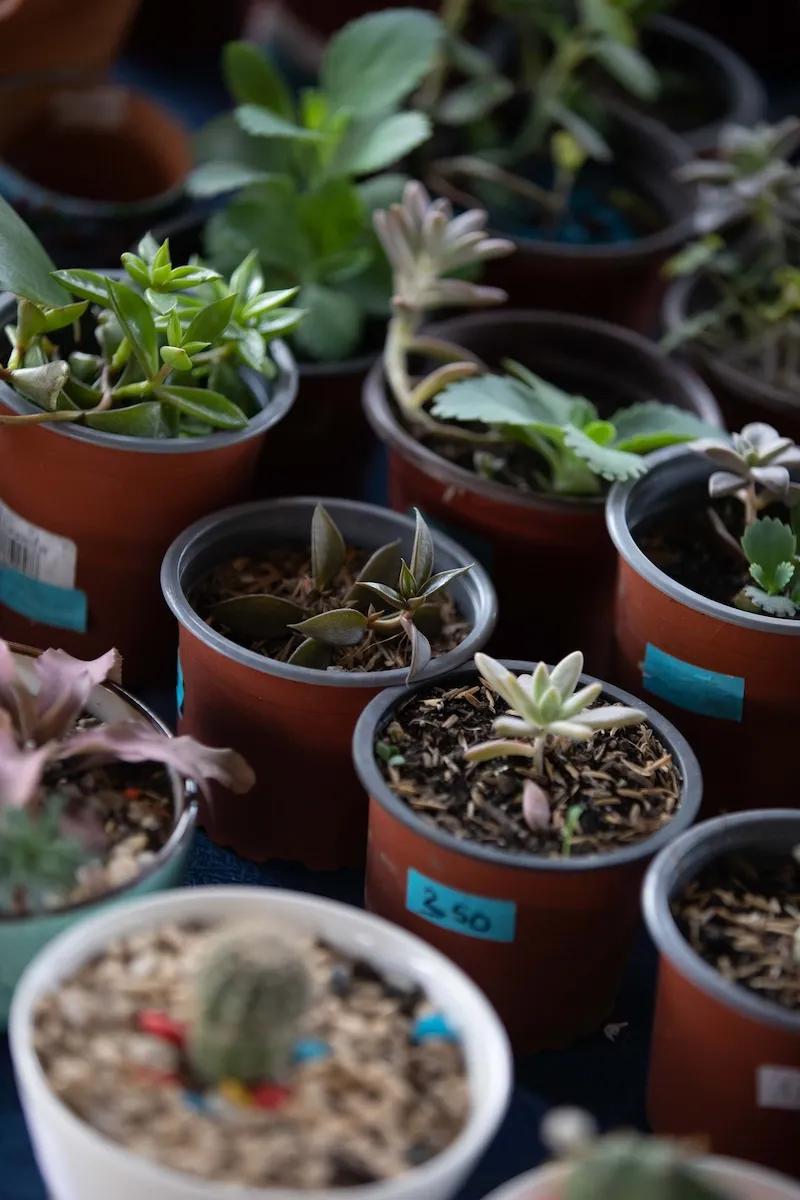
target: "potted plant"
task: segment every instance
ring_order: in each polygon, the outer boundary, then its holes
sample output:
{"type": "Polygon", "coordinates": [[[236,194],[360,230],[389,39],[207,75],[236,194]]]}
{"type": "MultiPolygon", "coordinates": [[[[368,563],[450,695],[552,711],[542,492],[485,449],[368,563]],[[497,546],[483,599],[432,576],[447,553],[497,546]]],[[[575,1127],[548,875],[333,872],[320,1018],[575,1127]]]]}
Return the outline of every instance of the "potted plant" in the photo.
{"type": "Polygon", "coordinates": [[[233,751],[208,749],[189,738],[174,739],[155,715],[118,686],[120,659],[115,650],[86,663],[57,650],[38,651],[0,642],[0,990],[0,1018],[4,1023],[14,987],[27,962],[57,933],[108,902],[169,887],[180,879],[190,847],[196,814],[195,791],[214,776],[236,790],[252,785],[251,771],[233,751]]]}
{"type": "Polygon", "coordinates": [[[113,642],[125,656],[130,678],[152,677],[168,660],[173,631],[158,590],[158,567],[169,542],[191,519],[247,494],[263,436],[290,408],[295,390],[294,360],[276,336],[298,322],[301,310],[286,307],[293,291],[267,291],[252,255],[227,280],[207,268],[172,265],[168,244],[144,238],[138,255],[123,255],[123,274],[75,270],[56,272],[40,243],[14,212],[0,201],[0,285],[11,294],[3,300],[3,321],[12,346],[0,373],[0,472],[3,482],[0,516],[0,596],[5,634],[23,641],[44,640],[55,627],[66,650],[92,654],[113,642]]]}
{"type": "Polygon", "coordinates": [[[543,1123],[542,1136],[553,1143],[551,1148],[566,1162],[539,1167],[495,1191],[485,1200],[604,1200],[649,1200],[656,1195],[662,1200],[794,1200],[798,1188],[791,1180],[741,1161],[713,1156],[691,1157],[677,1145],[640,1134],[623,1132],[596,1137],[593,1121],[578,1110],[551,1110],[543,1123]],[[564,1136],[570,1141],[566,1147],[562,1143],[564,1136]]]}
{"type": "Polygon", "coordinates": [[[486,1146],[503,1116],[512,1082],[508,1042],[495,1014],[475,986],[441,955],[408,934],[353,907],[279,889],[212,887],[136,902],[95,919],[53,943],[28,972],[16,994],[11,1021],[16,1076],[41,1166],[54,1200],[142,1194],[148,1188],[162,1200],[208,1200],[224,1191],[231,1199],[341,1195],[344,1199],[449,1200],[486,1146]],[[116,987],[103,986],[102,1033],[118,1051],[111,1072],[93,1059],[98,1036],[82,1034],[82,1064],[74,1059],[75,1028],[55,1015],[74,993],[86,1014],[100,1011],[89,979],[102,962],[116,976],[116,987]],[[86,1080],[85,1063],[93,1066],[92,1099],[68,1086],[56,1062],[65,1055],[86,1080]],[[146,983],[135,999],[123,986],[145,947],[152,947],[146,983]],[[123,1113],[135,1106],[151,1131],[144,1138],[135,1136],[123,1113]],[[181,1136],[170,1140],[166,1111],[179,1121],[181,1136]],[[160,975],[171,959],[173,986],[159,986],[160,975]],[[178,995],[183,980],[189,1010],[178,995]],[[118,950],[132,950],[127,966],[118,950]],[[57,1040],[41,1040],[47,1026],[57,1040]],[[107,1095],[100,1112],[97,1088],[107,1095]],[[253,1080],[253,1068],[269,1077],[253,1080]]]}
{"type": "Polygon", "coordinates": [[[203,239],[206,258],[217,269],[228,272],[243,255],[255,247],[264,270],[285,286],[299,286],[298,303],[309,315],[291,339],[301,365],[302,383],[296,408],[265,455],[262,472],[266,495],[312,492],[359,495],[358,483],[367,457],[368,431],[359,409],[362,380],[379,349],[382,323],[389,311],[392,279],[371,226],[373,209],[399,198],[403,177],[387,172],[430,134],[429,118],[401,106],[434,60],[442,30],[433,15],[415,9],[390,9],[347,25],[333,37],[321,60],[318,86],[304,91],[296,101],[271,63],[253,46],[237,41],[226,46],[223,58],[224,76],[237,105],[233,113],[215,119],[198,139],[199,166],[190,178],[190,190],[199,197],[236,192],[207,222],[203,239]]]}
{"type": "Polygon", "coordinates": [[[800,437],[800,408],[796,396],[798,384],[798,254],[800,250],[800,170],[792,160],[800,143],[800,121],[792,117],[772,126],[734,127],[722,132],[714,161],[690,163],[685,170],[702,185],[705,237],[689,245],[666,266],[673,280],[664,302],[665,347],[679,350],[702,371],[713,389],[731,427],[766,418],[779,423],[789,435],[800,437]]]}
{"type": "Polygon", "coordinates": [[[738,1154],[794,1176],[800,1172],[800,1150],[796,1135],[800,1097],[800,1011],[797,986],[800,896],[800,816],[795,809],[770,809],[721,817],[704,823],[675,842],[652,864],[644,888],[644,916],[661,958],[650,1068],[648,1110],[655,1131],[681,1135],[703,1134],[714,1152],[738,1154]]]}
{"type": "Polygon", "coordinates": [[[491,7],[508,23],[498,29],[493,54],[463,35],[469,4],[449,5],[444,60],[436,64],[417,100],[436,120],[436,134],[418,155],[417,172],[433,192],[447,196],[463,208],[478,204],[489,209],[492,228],[512,237],[519,248],[516,258],[491,265],[487,280],[506,289],[513,301],[527,306],[578,312],[649,331],[663,290],[660,265],[693,234],[694,187],[675,178],[675,169],[689,156],[685,143],[653,118],[634,112],[629,105],[597,93],[598,76],[643,101],[652,102],[659,89],[658,73],[637,47],[637,19],[642,6],[594,2],[548,5],[521,5],[501,0],[491,7]]]}
{"type": "Polygon", "coordinates": [[[394,689],[376,697],[360,717],[353,741],[354,762],[370,801],[366,906],[427,939],[455,960],[484,988],[505,1022],[515,1046],[524,1051],[564,1045],[599,1028],[610,1014],[637,925],[640,882],[648,859],[694,820],[700,802],[701,776],[689,744],[659,714],[620,690],[581,674],[584,656],[575,651],[553,668],[521,662],[502,663],[478,653],[475,664],[413,689],[394,689]],[[531,977],[547,982],[531,990],[531,977]]]}
{"type": "Polygon", "coordinates": [[[489,577],[460,546],[436,533],[432,537],[418,513],[416,521],[361,502],[295,498],[241,505],[195,523],[169,548],[161,571],[164,595],[180,626],[179,729],[198,737],[231,740],[253,764],[258,784],[249,802],[229,795],[202,814],[212,837],[251,859],[296,859],[317,870],[362,864],[366,829],[366,804],[351,764],[350,745],[356,720],[367,702],[383,689],[398,685],[410,672],[428,679],[462,663],[491,636],[497,601],[489,577]]]}
{"type": "Polygon", "coordinates": [[[771,806],[782,793],[792,761],[791,750],[797,671],[800,666],[800,595],[797,585],[797,546],[800,449],[765,423],[748,425],[729,443],[715,439],[697,441],[689,450],[666,450],[654,455],[647,478],[613,486],[607,504],[607,526],[620,558],[613,625],[618,674],[625,682],[657,697],[697,748],[704,773],[709,811],[771,806]],[[738,753],[732,756],[730,738],[739,729],[744,736],[738,753]]]}
{"type": "Polygon", "coordinates": [[[668,360],[641,337],[589,319],[517,310],[455,318],[430,327],[422,325],[426,315],[440,307],[475,306],[502,301],[504,293],[453,277],[454,272],[509,251],[509,243],[484,236],[482,212],[474,211],[453,218],[447,201],[430,201],[419,184],[407,186],[403,205],[377,215],[378,230],[395,271],[394,314],[388,328],[383,362],[369,374],[363,397],[368,418],[389,449],[389,489],[392,506],[402,511],[416,504],[469,545],[490,570],[501,598],[500,651],[535,637],[532,648],[566,652],[570,638],[580,637],[598,670],[608,642],[603,614],[612,599],[613,555],[600,527],[603,496],[611,478],[639,474],[647,468],[643,454],[657,446],[703,434],[720,420],[712,397],[695,376],[668,360]],[[548,587],[520,589],[519,571],[525,562],[535,563],[548,587]],[[577,560],[594,579],[591,592],[572,586],[572,569],[577,560]],[[431,368],[418,379],[420,361],[431,368]]]}

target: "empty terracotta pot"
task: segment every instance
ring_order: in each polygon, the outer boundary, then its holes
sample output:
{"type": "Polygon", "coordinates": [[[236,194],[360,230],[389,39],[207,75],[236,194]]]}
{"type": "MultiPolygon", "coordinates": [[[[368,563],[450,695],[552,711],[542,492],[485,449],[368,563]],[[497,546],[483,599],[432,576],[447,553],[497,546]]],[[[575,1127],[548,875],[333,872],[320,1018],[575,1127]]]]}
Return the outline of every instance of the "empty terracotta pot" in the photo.
{"type": "Polygon", "coordinates": [[[675,447],[653,454],[651,470],[639,482],[613,486],[607,501],[607,525],[619,557],[614,617],[615,675],[625,685],[656,700],[696,748],[705,780],[705,810],[708,815],[722,811],[797,803],[788,783],[793,769],[800,658],[800,621],[749,613],[709,599],[676,582],[653,564],[637,544],[636,535],[654,518],[685,504],[704,505],[712,466],[693,453],[675,447]]]}
{"type": "MultiPolygon", "coordinates": [[[[0,425],[0,535],[0,636],[16,641],[57,644],[77,657],[92,658],[115,645],[123,655],[127,681],[151,680],[174,664],[175,628],[160,593],[158,569],[172,539],[198,516],[248,495],[263,438],[292,405],[297,377],[290,351],[281,343],[272,343],[279,374],[267,389],[262,376],[249,371],[246,378],[263,407],[244,430],[189,439],[153,439],[111,434],[72,424],[0,425]]],[[[0,410],[17,413],[36,412],[34,407],[3,383],[0,387],[0,410]]],[[[14,302],[2,306],[2,322],[13,321],[14,302]]]]}
{"type": "Polygon", "coordinates": [[[645,882],[643,902],[647,926],[661,956],[648,1089],[648,1115],[655,1132],[680,1136],[701,1136],[714,1152],[737,1154],[797,1176],[800,1169],[800,1013],[772,1003],[724,977],[688,945],[671,914],[670,903],[709,862],[730,852],[791,852],[800,842],[800,814],[791,810],[769,809],[724,817],[705,822],[665,849],[651,866],[645,882]]]}
{"type": "MultiPolygon", "coordinates": [[[[654,710],[618,688],[602,684],[608,699],[640,707],[676,762],[682,782],[681,804],[673,820],[652,837],[609,853],[562,858],[514,854],[451,835],[421,818],[390,789],[375,759],[374,744],[410,693],[406,688],[383,692],[365,709],[356,728],[352,749],[356,769],[370,800],[366,890],[366,907],[432,943],[470,974],[486,992],[504,1020],[516,1049],[526,1052],[563,1046],[599,1029],[610,1014],[638,923],[640,883],[649,858],[691,824],[701,802],[702,780],[694,753],[679,733],[654,710]]],[[[458,669],[440,682],[453,687],[475,681],[478,673],[472,665],[458,669]]],[[[504,664],[515,672],[531,672],[536,664],[509,660],[504,664]]],[[[591,676],[582,676],[582,685],[593,681],[591,676]]]]}
{"type": "MultiPolygon", "coordinates": [[[[216,791],[214,804],[200,815],[213,839],[252,860],[283,859],[298,861],[315,870],[362,865],[366,835],[367,805],[352,764],[350,747],[354,726],[363,708],[378,692],[401,683],[406,671],[347,672],[339,669],[317,670],[279,662],[240,646],[209,627],[186,598],[195,583],[215,565],[239,553],[254,553],[292,542],[306,547],[316,498],[302,497],[240,505],[197,522],[176,539],[165,557],[162,572],[164,596],[180,625],[179,671],[179,731],[240,750],[258,776],[255,788],[244,798],[216,791]]],[[[460,646],[433,659],[425,671],[425,678],[437,677],[466,661],[488,641],[496,616],[496,597],[489,577],[478,565],[451,585],[450,593],[471,627],[460,646]]],[[[325,498],[323,502],[349,544],[371,551],[399,537],[406,560],[410,555],[414,526],[408,518],[368,504],[325,498]]],[[[449,538],[435,534],[437,570],[469,564],[472,556],[449,538]]]]}
{"type": "MultiPolygon", "coordinates": [[[[369,374],[363,394],[367,419],[389,452],[389,494],[392,507],[403,512],[416,505],[472,550],[491,573],[500,598],[500,619],[492,650],[498,653],[534,658],[558,658],[580,644],[591,669],[601,674],[607,666],[615,562],[613,549],[603,529],[603,499],[583,499],[522,492],[454,464],[412,436],[399,420],[385,384],[382,364],[377,364],[369,374]],[[575,587],[575,570],[593,582],[588,588],[575,587]]],[[[638,335],[598,321],[555,313],[501,310],[455,318],[431,327],[432,333],[470,349],[494,369],[506,358],[514,358],[557,385],[591,398],[605,417],[622,405],[653,399],[682,407],[714,425],[722,422],[711,394],[694,373],[662,355],[656,347],[638,335]]]]}

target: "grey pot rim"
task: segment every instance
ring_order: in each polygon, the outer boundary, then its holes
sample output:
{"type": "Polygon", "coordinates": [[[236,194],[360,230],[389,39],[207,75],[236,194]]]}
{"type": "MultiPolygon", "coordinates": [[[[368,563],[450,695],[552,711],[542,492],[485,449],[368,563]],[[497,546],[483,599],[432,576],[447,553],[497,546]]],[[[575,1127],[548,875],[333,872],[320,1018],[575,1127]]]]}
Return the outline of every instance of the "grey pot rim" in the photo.
{"type": "MultiPolygon", "coordinates": [[[[343,511],[365,515],[377,513],[410,532],[415,527],[412,517],[365,502],[335,497],[295,496],[248,502],[222,509],[193,523],[175,539],[165,554],[161,569],[161,584],[163,596],[179,625],[221,656],[259,673],[307,685],[337,688],[391,688],[401,684],[407,672],[405,668],[368,672],[335,669],[321,670],[284,663],[249,650],[209,627],[190,604],[182,585],[182,574],[193,556],[195,543],[210,528],[266,511],[274,512],[298,510],[311,514],[316,503],[322,503],[334,517],[343,511]]],[[[433,527],[431,531],[437,552],[443,549],[462,564],[471,564],[470,577],[474,585],[477,599],[472,626],[463,640],[456,648],[433,658],[419,678],[429,681],[453,669],[485,644],[493,632],[497,618],[497,596],[489,574],[453,539],[433,527]]]]}
{"type": "MultiPolygon", "coordinates": [[[[543,492],[524,493],[508,485],[485,479],[451,462],[420,442],[402,425],[393,412],[385,382],[383,360],[379,355],[365,379],[362,394],[362,406],[368,422],[378,438],[424,471],[427,475],[460,491],[472,492],[502,504],[511,504],[530,512],[532,516],[547,512],[596,513],[599,519],[606,502],[606,496],[588,497],[555,496],[543,492]]],[[[455,322],[469,326],[506,324],[510,320],[524,320],[544,333],[554,326],[572,331],[578,339],[583,335],[601,336],[644,354],[675,380],[691,378],[693,389],[703,399],[704,419],[718,422],[722,429],[722,419],[713,397],[703,382],[675,360],[661,356],[652,342],[636,332],[597,318],[546,310],[514,308],[503,308],[467,314],[431,324],[427,330],[434,334],[455,322]]]]}
{"type": "Polygon", "coordinates": [[[680,865],[690,851],[707,843],[710,851],[697,865],[698,869],[727,851],[747,844],[746,837],[736,837],[738,833],[761,829],[768,823],[790,821],[797,824],[797,840],[800,840],[800,811],[793,809],[763,809],[725,815],[710,819],[685,832],[674,842],[662,850],[648,868],[642,892],[642,910],[645,924],[659,952],[679,973],[707,995],[761,1024],[800,1034],[800,1014],[760,998],[749,990],[726,979],[694,950],[681,932],[670,910],[670,900],[679,877],[680,865]]]}
{"type": "MultiPolygon", "coordinates": [[[[385,810],[415,832],[445,850],[503,868],[559,874],[606,870],[630,865],[653,856],[691,824],[698,813],[702,797],[702,772],[692,748],[677,728],[648,703],[617,687],[588,674],[581,674],[580,685],[600,682],[605,697],[644,710],[646,723],[653,728],[672,755],[681,776],[681,801],[673,818],[654,834],[632,845],[605,853],[559,859],[527,853],[517,855],[468,839],[459,839],[432,824],[427,824],[396,796],[386,782],[376,762],[374,744],[379,729],[393,712],[414,693],[426,690],[432,683],[439,686],[477,677],[477,669],[471,664],[465,664],[442,678],[384,691],[369,702],[359,717],[353,736],[352,749],[355,770],[367,794],[385,810]]],[[[503,665],[517,673],[533,671],[537,664],[526,660],[502,659],[503,665]]]]}
{"type": "MultiPolygon", "coordinates": [[[[240,430],[222,431],[195,438],[164,438],[138,437],[95,430],[79,423],[44,422],[38,427],[54,435],[119,451],[155,454],[189,454],[229,447],[262,435],[284,417],[294,403],[298,386],[297,365],[288,345],[279,338],[270,343],[271,355],[278,370],[276,378],[270,382],[252,368],[242,367],[240,373],[260,402],[260,411],[240,430]]],[[[34,414],[43,411],[3,382],[0,387],[3,403],[19,414],[34,414]]],[[[14,297],[8,292],[0,294],[0,322],[6,323],[5,310],[14,305],[14,297]]],[[[103,274],[121,276],[122,271],[102,270],[103,274]]]]}
{"type": "MultiPolygon", "coordinates": [[[[193,835],[198,815],[197,784],[191,780],[182,780],[172,772],[172,795],[177,815],[170,835],[164,844],[134,878],[99,895],[55,908],[21,914],[11,914],[0,911],[0,936],[3,926],[33,922],[75,914],[79,916],[124,896],[164,868],[166,864],[182,852],[193,835]]],[[[172,730],[155,712],[120,685],[106,680],[100,686],[118,696],[153,727],[167,738],[174,738],[172,730]]],[[[38,657],[43,651],[21,643],[8,643],[12,651],[33,658],[38,657]]]]}
{"type": "MultiPolygon", "coordinates": [[[[708,598],[682,585],[657,567],[638,546],[631,532],[627,519],[628,502],[640,480],[613,483],[606,500],[606,524],[609,535],[620,557],[634,572],[672,600],[709,618],[744,628],[754,632],[800,637],[800,620],[773,617],[744,611],[708,598]]],[[[670,462],[692,453],[680,445],[657,450],[648,456],[650,466],[648,475],[669,466],[670,462]]]]}

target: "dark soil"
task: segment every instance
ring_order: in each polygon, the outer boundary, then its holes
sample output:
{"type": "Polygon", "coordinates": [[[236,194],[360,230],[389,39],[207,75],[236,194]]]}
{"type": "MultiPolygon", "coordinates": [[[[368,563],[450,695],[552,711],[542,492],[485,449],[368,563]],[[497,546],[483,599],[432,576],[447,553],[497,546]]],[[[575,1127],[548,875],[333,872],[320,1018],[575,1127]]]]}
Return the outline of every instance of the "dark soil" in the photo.
{"type": "MultiPolygon", "coordinates": [[[[287,546],[267,549],[255,556],[238,556],[221,563],[196,584],[189,596],[190,603],[209,626],[246,648],[285,663],[303,641],[302,636],[292,631],[270,641],[237,637],[209,612],[215,603],[232,597],[266,593],[298,603],[306,609],[308,616],[347,606],[347,597],[368,555],[362,551],[348,548],[344,565],[324,595],[315,591],[313,584],[308,550],[287,546]]],[[[404,635],[369,632],[357,646],[336,648],[331,665],[339,670],[372,671],[409,667],[411,650],[404,635]]],[[[457,647],[470,628],[445,592],[435,598],[440,607],[441,625],[439,631],[423,630],[429,638],[435,656],[457,647]]]]}
{"type": "Polygon", "coordinates": [[[672,905],[673,913],[686,939],[697,953],[727,979],[782,1007],[800,1013],[800,860],[787,854],[780,856],[746,856],[740,854],[721,858],[705,868],[672,905]]]}
{"type": "Polygon", "coordinates": [[[493,737],[493,720],[507,710],[506,704],[481,683],[455,689],[435,688],[414,695],[397,713],[376,744],[376,754],[391,789],[419,816],[457,838],[473,840],[512,853],[534,853],[550,857],[579,856],[617,849],[651,836],[670,820],[680,804],[681,779],[669,753],[648,724],[614,731],[600,731],[588,742],[551,741],[545,756],[546,780],[538,780],[550,795],[551,820],[547,829],[532,831],[523,818],[521,798],[524,781],[536,778],[530,759],[505,757],[474,764],[464,761],[463,750],[493,737]]]}

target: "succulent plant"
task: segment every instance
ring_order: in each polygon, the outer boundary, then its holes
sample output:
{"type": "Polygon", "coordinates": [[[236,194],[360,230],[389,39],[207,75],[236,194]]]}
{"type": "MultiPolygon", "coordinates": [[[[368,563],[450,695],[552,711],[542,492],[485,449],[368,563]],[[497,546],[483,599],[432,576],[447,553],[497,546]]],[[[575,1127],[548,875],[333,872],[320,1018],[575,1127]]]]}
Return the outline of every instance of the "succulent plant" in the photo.
{"type": "Polygon", "coordinates": [[[748,563],[749,574],[755,582],[745,586],[735,599],[736,606],[747,611],[763,612],[773,617],[793,618],[800,614],[800,555],[798,551],[798,537],[800,533],[800,504],[792,510],[792,524],[787,524],[775,517],[761,517],[747,527],[740,543],[748,563]]]}
{"type": "Polygon", "coordinates": [[[599,730],[610,730],[645,721],[644,711],[617,704],[592,707],[603,691],[601,683],[593,683],[576,690],[583,668],[583,655],[579,650],[569,654],[551,670],[541,661],[533,674],[516,676],[501,663],[485,654],[477,653],[474,660],[479,673],[486,685],[506,702],[511,711],[494,720],[494,731],[499,735],[498,739],[474,745],[465,751],[465,758],[471,762],[481,762],[498,757],[519,756],[533,759],[533,767],[538,776],[544,775],[544,754],[549,737],[570,740],[588,740],[599,730]]]}
{"type": "Polygon", "coordinates": [[[420,510],[416,510],[416,528],[409,563],[400,558],[399,542],[388,543],[372,553],[350,590],[347,607],[325,608],[325,597],[344,563],[347,551],[342,534],[323,505],[316,505],[311,524],[311,588],[305,605],[266,593],[252,593],[226,598],[211,605],[209,612],[236,636],[269,640],[282,635],[299,634],[303,639],[288,659],[290,664],[319,669],[329,667],[336,647],[356,646],[371,632],[408,638],[412,651],[408,679],[416,677],[432,658],[431,646],[422,626],[430,633],[441,622],[435,598],[450,583],[471,568],[466,566],[434,573],[434,543],[420,510]]]}
{"type": "Polygon", "coordinates": [[[311,979],[295,941],[284,934],[257,924],[244,923],[220,929],[210,943],[194,978],[191,1015],[188,1028],[187,1053],[192,1070],[207,1085],[230,1079],[246,1084],[283,1079],[290,1064],[299,1025],[311,996],[311,979]]]}
{"type": "Polygon", "coordinates": [[[693,443],[690,448],[707,459],[718,469],[709,478],[709,494],[713,499],[733,495],[743,502],[747,526],[754,521],[759,511],[769,504],[779,501],[790,507],[800,502],[800,483],[791,481],[790,469],[800,467],[800,449],[790,438],[780,436],[775,428],[765,423],[757,422],[747,425],[729,441],[723,438],[701,439],[693,443]]]}

